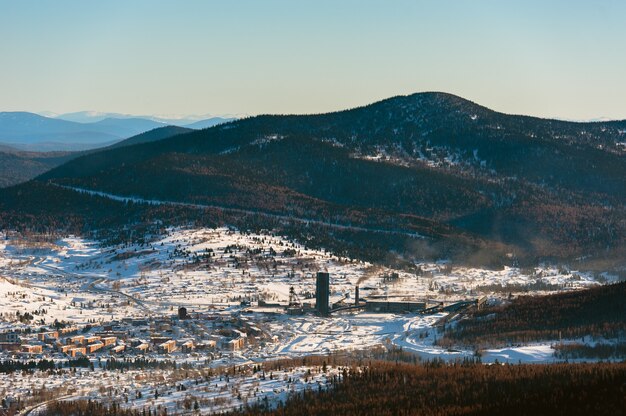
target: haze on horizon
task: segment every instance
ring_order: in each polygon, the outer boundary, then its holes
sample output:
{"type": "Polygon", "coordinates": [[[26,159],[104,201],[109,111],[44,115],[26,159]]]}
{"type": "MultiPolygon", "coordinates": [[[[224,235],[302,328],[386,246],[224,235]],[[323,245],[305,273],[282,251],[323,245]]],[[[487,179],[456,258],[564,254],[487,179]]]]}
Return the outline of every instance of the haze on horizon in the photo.
{"type": "Polygon", "coordinates": [[[626,54],[622,53],[626,30],[626,3],[618,1],[528,1],[515,3],[481,0],[471,1],[363,0],[290,2],[281,0],[224,2],[210,1],[113,1],[93,3],[74,0],[0,1],[0,111],[49,111],[61,113],[89,110],[137,114],[207,114],[316,113],[355,107],[395,95],[426,91],[443,91],[458,95],[501,112],[583,120],[598,118],[626,119],[626,54]]]}

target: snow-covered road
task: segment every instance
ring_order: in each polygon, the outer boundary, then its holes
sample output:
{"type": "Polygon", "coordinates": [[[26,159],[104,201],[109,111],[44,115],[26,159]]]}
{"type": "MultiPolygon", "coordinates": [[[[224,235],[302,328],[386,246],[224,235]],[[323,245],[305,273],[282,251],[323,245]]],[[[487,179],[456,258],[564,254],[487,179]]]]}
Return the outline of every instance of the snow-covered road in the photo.
{"type": "Polygon", "coordinates": [[[306,225],[310,224],[322,226],[335,229],[393,235],[400,235],[418,239],[426,238],[420,234],[397,230],[391,230],[350,225],[334,223],[326,221],[295,217],[286,215],[274,214],[261,211],[250,210],[214,205],[207,205],[173,201],[148,199],[132,196],[122,196],[88,189],[57,184],[53,182],[49,182],[50,184],[64,189],[95,196],[102,197],[121,202],[131,202],[152,205],[167,205],[206,210],[211,209],[240,214],[249,215],[256,215],[283,221],[287,221],[301,223],[306,225]]]}

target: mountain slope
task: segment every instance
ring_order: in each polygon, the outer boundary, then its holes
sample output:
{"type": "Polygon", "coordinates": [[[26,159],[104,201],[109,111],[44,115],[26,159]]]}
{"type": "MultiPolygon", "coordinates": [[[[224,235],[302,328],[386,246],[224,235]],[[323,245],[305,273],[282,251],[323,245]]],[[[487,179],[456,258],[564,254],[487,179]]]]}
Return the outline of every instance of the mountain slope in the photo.
{"type": "MultiPolygon", "coordinates": [[[[33,152],[23,151],[6,146],[0,146],[0,188],[22,183],[32,179],[68,161],[83,155],[97,152],[98,150],[90,150],[78,152],[33,152]]],[[[116,143],[109,147],[116,148],[165,139],[180,134],[191,132],[194,130],[173,126],[168,126],[164,127],[160,127],[116,143]]]]}
{"type": "Polygon", "coordinates": [[[193,129],[175,126],[165,126],[156,128],[126,139],[111,146],[108,148],[115,148],[145,143],[163,140],[178,135],[188,133],[194,131],[193,129]]]}
{"type": "MultiPolygon", "coordinates": [[[[324,220],[377,228],[411,230],[427,236],[427,242],[378,240],[332,233],[323,238],[363,248],[363,244],[382,258],[391,250],[403,257],[439,257],[463,253],[458,258],[488,261],[511,258],[531,262],[539,259],[605,256],[621,262],[626,241],[626,160],[623,145],[626,122],[574,123],[498,113],[458,97],[442,93],[423,93],[393,98],[359,108],[334,113],[305,116],[262,116],[241,120],[163,140],[134,146],[132,152],[114,148],[76,159],[37,178],[41,187],[48,183],[92,189],[119,195],[133,195],[151,199],[185,202],[324,220]]],[[[290,224],[290,232],[306,236],[307,230],[290,224]]]]}
{"type": "Polygon", "coordinates": [[[43,153],[14,151],[6,152],[0,150],[0,188],[6,187],[27,181],[71,159],[77,155],[72,152],[57,152],[43,153]]]}
{"type": "Polygon", "coordinates": [[[211,127],[234,120],[235,119],[229,118],[217,117],[207,118],[209,119],[200,120],[183,126],[192,129],[203,129],[211,127]]]}

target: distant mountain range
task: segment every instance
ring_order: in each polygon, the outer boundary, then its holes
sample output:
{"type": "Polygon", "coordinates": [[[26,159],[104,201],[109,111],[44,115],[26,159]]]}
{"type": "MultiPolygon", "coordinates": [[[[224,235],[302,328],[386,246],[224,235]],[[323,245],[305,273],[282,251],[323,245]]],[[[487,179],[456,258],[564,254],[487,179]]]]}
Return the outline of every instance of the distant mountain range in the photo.
{"type": "MultiPolygon", "coordinates": [[[[91,122],[80,122],[67,120],[60,117],[53,118],[27,112],[0,112],[0,144],[7,145],[21,150],[34,151],[78,151],[107,146],[132,136],[170,124],[160,121],[134,117],[125,117],[119,118],[95,116],[91,118],[75,116],[69,118],[88,120],[91,122]]],[[[205,120],[190,121],[191,128],[198,129],[209,127],[230,120],[217,117],[213,117],[205,120]]]]}
{"type": "MultiPolygon", "coordinates": [[[[0,145],[0,188],[18,184],[32,179],[39,175],[72,159],[98,151],[97,149],[78,151],[68,151],[34,152],[21,150],[8,146],[0,145]]],[[[126,146],[160,140],[185,133],[194,131],[195,130],[176,126],[167,126],[154,129],[115,143],[105,148],[118,148],[126,146]]]]}
{"type": "Polygon", "coordinates": [[[538,261],[555,260],[615,267],[626,267],[626,121],[578,123],[503,114],[446,93],[421,93],[396,97],[354,109],[321,115],[261,116],[239,120],[200,131],[192,131],[126,148],[109,148],[78,157],[25,184],[0,191],[0,225],[7,227],[31,227],[29,220],[37,217],[36,227],[62,227],[78,232],[139,226],[229,223],[243,229],[264,229],[291,235],[304,243],[369,260],[402,263],[417,259],[449,259],[486,265],[534,264],[538,261]],[[122,196],[164,201],[161,205],[126,204],[71,191],[69,186],[122,196]]]}
{"type": "Polygon", "coordinates": [[[202,122],[206,122],[209,120],[214,120],[213,124],[205,126],[210,127],[221,122],[228,121],[241,117],[237,115],[227,116],[216,116],[207,114],[203,115],[174,116],[146,115],[132,115],[120,113],[101,112],[91,111],[82,111],[73,113],[57,114],[46,112],[38,113],[47,117],[83,123],[92,123],[101,121],[107,118],[121,119],[134,118],[139,118],[149,120],[168,125],[183,126],[188,126],[195,123],[202,122]]]}

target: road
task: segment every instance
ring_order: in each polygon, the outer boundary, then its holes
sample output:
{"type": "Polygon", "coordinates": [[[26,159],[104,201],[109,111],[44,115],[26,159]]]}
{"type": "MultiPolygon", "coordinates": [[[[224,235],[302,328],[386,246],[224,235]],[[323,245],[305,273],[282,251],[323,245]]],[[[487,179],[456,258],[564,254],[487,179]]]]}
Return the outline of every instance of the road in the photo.
{"type": "Polygon", "coordinates": [[[94,196],[98,196],[125,203],[130,202],[152,205],[167,205],[206,210],[211,209],[238,214],[249,215],[256,215],[277,220],[295,222],[307,225],[312,224],[340,230],[363,232],[391,235],[397,235],[420,239],[427,238],[419,234],[397,230],[389,230],[334,223],[320,220],[302,218],[285,215],[275,214],[259,211],[250,210],[214,205],[206,205],[173,201],[147,199],[139,197],[122,196],[88,189],[57,184],[53,182],[48,182],[52,185],[65,189],[94,196]]]}
{"type": "Polygon", "coordinates": [[[83,286],[83,290],[94,292],[116,294],[126,298],[135,303],[149,314],[154,312],[149,308],[148,308],[144,302],[132,296],[118,290],[110,289],[98,285],[102,283],[107,279],[104,277],[70,273],[62,269],[52,266],[42,264],[43,258],[42,258],[36,263],[38,267],[55,273],[59,273],[75,279],[90,279],[90,282],[83,286]]]}
{"type": "Polygon", "coordinates": [[[35,416],[39,410],[43,410],[42,408],[51,403],[55,401],[65,400],[72,399],[77,400],[85,397],[81,395],[66,395],[68,396],[63,396],[48,400],[28,407],[18,412],[15,416],[35,416]]]}

